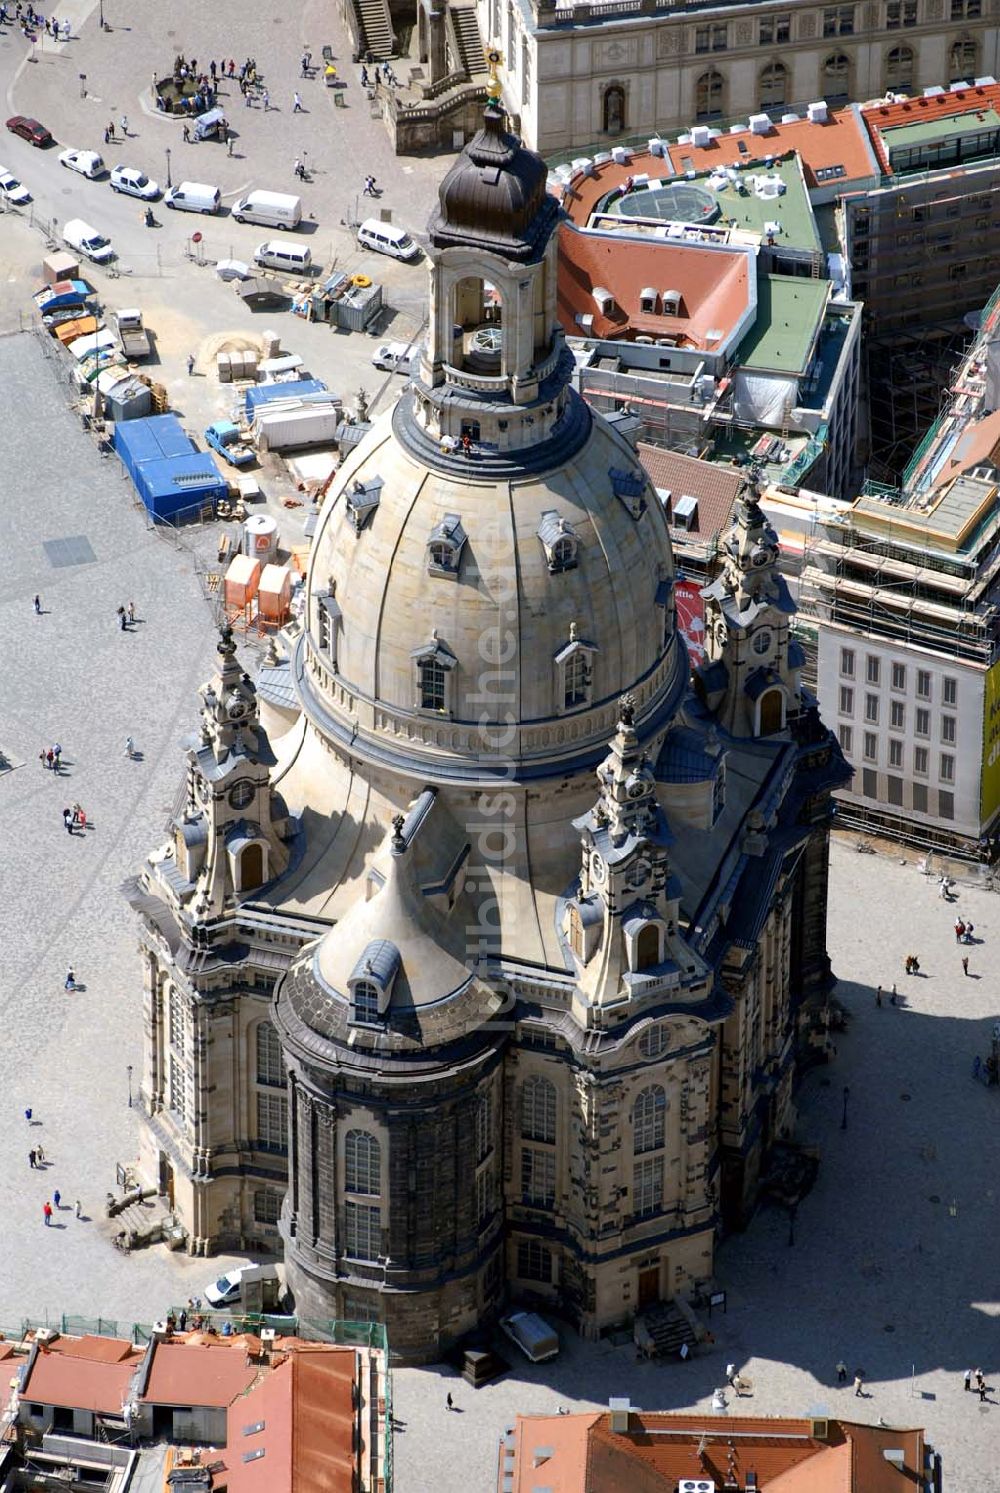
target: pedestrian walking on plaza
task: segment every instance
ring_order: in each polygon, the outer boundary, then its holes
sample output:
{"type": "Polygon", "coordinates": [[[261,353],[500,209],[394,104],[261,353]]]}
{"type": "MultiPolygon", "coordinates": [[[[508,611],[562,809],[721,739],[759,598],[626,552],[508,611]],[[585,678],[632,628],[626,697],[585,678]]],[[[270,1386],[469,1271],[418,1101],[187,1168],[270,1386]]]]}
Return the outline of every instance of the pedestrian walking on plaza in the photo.
{"type": "Polygon", "coordinates": [[[971,1392],[971,1383],[973,1375],[972,1369],[965,1371],[964,1378],[964,1388],[965,1392],[971,1392]]]}
{"type": "Polygon", "coordinates": [[[135,749],[134,739],[130,736],[127,736],[125,743],[125,754],[129,759],[133,758],[135,749]]]}
{"type": "Polygon", "coordinates": [[[43,748],[39,755],[39,759],[44,769],[48,767],[47,752],[43,748]]]}
{"type": "Polygon", "coordinates": [[[265,114],[270,108],[269,92],[266,88],[264,88],[261,95],[265,114]]]}
{"type": "Polygon", "coordinates": [[[727,1383],[732,1386],[736,1377],[737,1369],[736,1364],[731,1362],[726,1365],[726,1371],[725,1369],[727,1383]]]}
{"type": "Polygon", "coordinates": [[[189,354],[187,360],[187,368],[188,376],[192,376],[195,368],[195,357],[193,354],[189,354]]]}
{"type": "Polygon", "coordinates": [[[961,961],[964,975],[968,977],[969,971],[969,960],[968,956],[963,956],[961,961]]]}
{"type": "MultiPolygon", "coordinates": [[[[29,1152],[29,1164],[32,1169],[37,1169],[37,1152],[33,1147],[29,1152]]],[[[968,1382],[965,1388],[969,1387],[968,1382]]]]}
{"type": "Polygon", "coordinates": [[[65,977],[64,988],[67,992],[72,992],[76,990],[75,974],[71,966],[65,977]]]}
{"type": "Polygon", "coordinates": [[[893,983],[891,991],[891,1004],[896,1005],[898,1004],[897,995],[898,997],[897,985],[893,983]]]}
{"type": "Polygon", "coordinates": [[[57,742],[52,747],[55,770],[58,772],[61,766],[61,754],[62,750],[61,745],[57,742]]]}
{"type": "Polygon", "coordinates": [[[875,1000],[876,1007],[882,1007],[882,988],[880,984],[876,989],[875,1000]]]}
{"type": "Polygon", "coordinates": [[[75,1202],[75,1215],[76,1219],[82,1219],[82,1206],[81,1202],[78,1198],[75,1202]]]}
{"type": "Polygon", "coordinates": [[[213,60],[210,64],[210,72],[213,85],[217,82],[217,63],[213,60]]]}
{"type": "Polygon", "coordinates": [[[846,1365],[842,1359],[836,1363],[837,1383],[845,1383],[847,1379],[847,1370],[846,1365]]]}
{"type": "Polygon", "coordinates": [[[446,1408],[448,1411],[452,1411],[454,1407],[452,1395],[449,1391],[446,1396],[446,1408]]]}
{"type": "Polygon", "coordinates": [[[136,620],[135,602],[130,600],[128,604],[128,619],[131,624],[134,624],[136,620]]]}
{"type": "Polygon", "coordinates": [[[62,812],[64,826],[68,834],[72,835],[74,826],[73,816],[70,808],[66,807],[62,812]]]}
{"type": "Polygon", "coordinates": [[[45,1164],[45,1153],[42,1145],[38,1144],[36,1148],[36,1154],[38,1166],[41,1167],[45,1164]]]}
{"type": "Polygon", "coordinates": [[[179,1330],[182,1332],[186,1330],[188,1311],[182,1307],[178,1320],[179,1330]]]}
{"type": "Polygon", "coordinates": [[[33,607],[36,615],[40,615],[42,610],[40,597],[37,593],[33,599],[33,607]]]}
{"type": "Polygon", "coordinates": [[[956,942],[960,942],[965,930],[965,925],[960,917],[956,919],[954,927],[956,942]]]}
{"type": "Polygon", "coordinates": [[[984,1381],[978,1383],[977,1387],[981,1403],[986,1401],[987,1387],[984,1381]]]}
{"type": "Polygon", "coordinates": [[[55,756],[52,748],[49,748],[46,753],[46,758],[47,764],[50,770],[54,769],[55,761],[55,756]]]}
{"type": "Polygon", "coordinates": [[[106,141],[114,142],[115,138],[115,129],[114,122],[110,121],[106,128],[105,137],[106,141]]]}
{"type": "Polygon", "coordinates": [[[854,1378],[854,1389],[855,1397],[863,1397],[864,1371],[860,1368],[856,1370],[854,1378]]]}
{"type": "Polygon", "coordinates": [[[298,112],[302,112],[302,107],[303,109],[301,98],[298,92],[295,92],[293,98],[293,113],[298,112]]]}
{"type": "Polygon", "coordinates": [[[366,89],[369,87],[369,78],[367,68],[362,64],[360,79],[361,86],[366,89]]]}
{"type": "Polygon", "coordinates": [[[981,1393],[985,1387],[985,1381],[982,1369],[977,1367],[974,1372],[974,1377],[977,1389],[981,1393]]]}
{"type": "Polygon", "coordinates": [[[972,942],[972,938],[974,931],[974,925],[970,922],[968,922],[965,927],[964,936],[964,942],[968,944],[972,942]]]}
{"type": "Polygon", "coordinates": [[[236,68],[235,59],[230,59],[228,63],[228,75],[231,79],[234,76],[236,68]]]}
{"type": "Polygon", "coordinates": [[[53,1199],[52,1199],[54,1207],[57,1211],[60,1208],[61,1196],[60,1190],[56,1189],[53,1194],[53,1199]]]}
{"type": "Polygon", "coordinates": [[[53,1211],[50,1201],[46,1201],[43,1206],[43,1212],[44,1222],[47,1227],[51,1224],[52,1213],[53,1211]]]}
{"type": "Polygon", "coordinates": [[[127,115],[122,115],[120,122],[120,127],[124,137],[128,138],[129,134],[129,123],[127,115]]]}
{"type": "Polygon", "coordinates": [[[188,124],[185,122],[182,126],[182,141],[185,143],[190,143],[191,136],[188,124]]]}

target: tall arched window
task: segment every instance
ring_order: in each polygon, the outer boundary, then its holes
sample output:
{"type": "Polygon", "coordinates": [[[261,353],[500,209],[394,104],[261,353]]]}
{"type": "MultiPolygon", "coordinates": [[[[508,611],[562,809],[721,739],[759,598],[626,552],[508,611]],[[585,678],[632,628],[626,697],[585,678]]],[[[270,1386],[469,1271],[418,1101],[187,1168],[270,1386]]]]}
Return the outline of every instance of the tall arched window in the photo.
{"type": "Polygon", "coordinates": [[[603,129],[606,134],[620,134],[626,127],[625,101],[625,90],[620,84],[612,84],[605,89],[603,97],[603,129]]]}
{"type": "Polygon", "coordinates": [[[648,924],[639,930],[636,945],[636,966],[637,970],[649,969],[659,963],[660,933],[659,927],[654,924],[648,924]]]}
{"type": "Polygon", "coordinates": [[[779,61],[775,61],[765,67],[760,76],[759,89],[760,107],[765,110],[769,108],[782,106],[786,103],[787,83],[787,68],[779,61]]]}
{"type": "Polygon", "coordinates": [[[360,1023],[372,1023],[379,1021],[379,991],[374,982],[369,980],[359,980],[354,984],[353,997],[354,1021],[360,1023]]]}
{"type": "Polygon", "coordinates": [[[908,46],[896,46],[889,50],[886,59],[886,88],[892,91],[912,92],[914,78],[914,51],[908,46]]]}
{"type": "Polygon", "coordinates": [[[721,117],[723,111],[725,80],[718,71],[713,70],[700,76],[696,83],[695,112],[697,120],[702,121],[721,117]]]}
{"type": "Polygon", "coordinates": [[[528,1078],[521,1087],[521,1135],[523,1139],[552,1143],[556,1141],[556,1090],[552,1082],[541,1076],[535,1075],[528,1078]]]}
{"type": "Polygon", "coordinates": [[[665,1127],[666,1097],[664,1088],[660,1085],[653,1085],[640,1092],[633,1105],[633,1154],[640,1155],[663,1148],[665,1141],[665,1127]]]}
{"type": "Polygon", "coordinates": [[[345,1190],[350,1193],[369,1196],[379,1196],[381,1191],[380,1182],[380,1144],[375,1136],[360,1130],[352,1130],[347,1133],[345,1144],[345,1190]]]}
{"type": "Polygon", "coordinates": [[[269,1021],[261,1021],[257,1027],[256,1034],[256,1067],[258,1084],[283,1087],[286,1080],[280,1043],[274,1027],[269,1021]]]}
{"type": "Polygon", "coordinates": [[[850,59],[843,53],[836,53],[827,57],[823,64],[821,79],[821,93],[827,101],[834,102],[848,98],[850,90],[850,59]]]}
{"type": "Polygon", "coordinates": [[[949,54],[950,60],[950,84],[972,80],[977,72],[977,50],[975,41],[971,38],[967,37],[958,40],[951,46],[949,54]]]}
{"type": "Polygon", "coordinates": [[[264,857],[262,845],[258,842],[252,842],[243,849],[240,855],[240,891],[246,891],[262,885],[264,878],[264,857]]]}
{"type": "Polygon", "coordinates": [[[590,666],[588,654],[581,649],[569,656],[564,665],[564,708],[569,709],[586,703],[588,698],[590,677],[590,666]]]}
{"type": "Polygon", "coordinates": [[[778,689],[767,690],[761,698],[760,703],[760,734],[764,736],[769,735],[781,730],[783,726],[783,696],[778,689]]]}
{"type": "Polygon", "coordinates": [[[378,1200],[381,1194],[381,1148],[376,1137],[362,1130],[351,1130],[346,1134],[344,1158],[345,1167],[344,1242],[346,1254],[357,1259],[376,1260],[381,1253],[381,1208],[378,1200]]]}

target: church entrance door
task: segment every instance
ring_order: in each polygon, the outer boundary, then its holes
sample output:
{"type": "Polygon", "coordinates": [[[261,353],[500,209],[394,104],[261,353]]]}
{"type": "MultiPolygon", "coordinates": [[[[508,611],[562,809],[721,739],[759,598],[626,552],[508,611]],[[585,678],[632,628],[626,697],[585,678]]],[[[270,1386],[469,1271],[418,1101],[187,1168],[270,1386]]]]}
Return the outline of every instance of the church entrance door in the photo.
{"type": "Polygon", "coordinates": [[[660,1301],[660,1267],[657,1265],[639,1272],[638,1287],[638,1307],[640,1311],[660,1301]]]}

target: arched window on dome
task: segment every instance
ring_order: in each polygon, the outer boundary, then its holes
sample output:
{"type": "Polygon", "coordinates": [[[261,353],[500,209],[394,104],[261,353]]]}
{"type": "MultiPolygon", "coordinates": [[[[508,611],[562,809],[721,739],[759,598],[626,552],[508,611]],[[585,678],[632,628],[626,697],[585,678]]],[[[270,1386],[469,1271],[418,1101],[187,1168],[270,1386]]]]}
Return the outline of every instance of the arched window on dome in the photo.
{"type": "Polygon", "coordinates": [[[597,651],[596,645],[578,637],[577,624],[571,624],[569,642],[555,655],[556,677],[556,708],[558,715],[584,708],[590,703],[593,695],[593,657],[597,651]]]}
{"type": "Polygon", "coordinates": [[[454,579],[458,576],[461,555],[467,536],[458,514],[447,514],[432,530],[427,543],[429,573],[437,575],[442,575],[454,579]]]}
{"type": "Polygon", "coordinates": [[[555,510],[544,510],[537,531],[537,535],[542,544],[550,573],[557,573],[576,567],[578,558],[578,541],[575,531],[567,519],[555,510]]]}
{"type": "Polygon", "coordinates": [[[415,709],[441,715],[449,714],[451,702],[451,680],[457,661],[450,649],[434,637],[430,643],[412,652],[416,672],[415,687],[415,709]]]}
{"type": "Polygon", "coordinates": [[[335,582],[331,580],[329,588],[325,591],[313,592],[315,611],[315,635],[318,648],[328,661],[333,669],[337,670],[339,640],[342,621],[342,612],[335,595],[335,582]]]}

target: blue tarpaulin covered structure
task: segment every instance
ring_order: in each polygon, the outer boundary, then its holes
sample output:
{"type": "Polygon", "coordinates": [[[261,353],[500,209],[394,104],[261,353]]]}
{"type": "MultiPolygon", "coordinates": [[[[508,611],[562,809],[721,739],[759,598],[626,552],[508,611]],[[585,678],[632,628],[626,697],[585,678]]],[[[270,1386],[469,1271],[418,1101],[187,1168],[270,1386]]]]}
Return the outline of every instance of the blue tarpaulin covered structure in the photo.
{"type": "Polygon", "coordinates": [[[227,484],[209,452],[199,452],[174,415],[168,414],[118,423],[115,427],[114,446],[147,510],[157,522],[175,522],[209,505],[213,508],[227,493],[227,484]]]}

